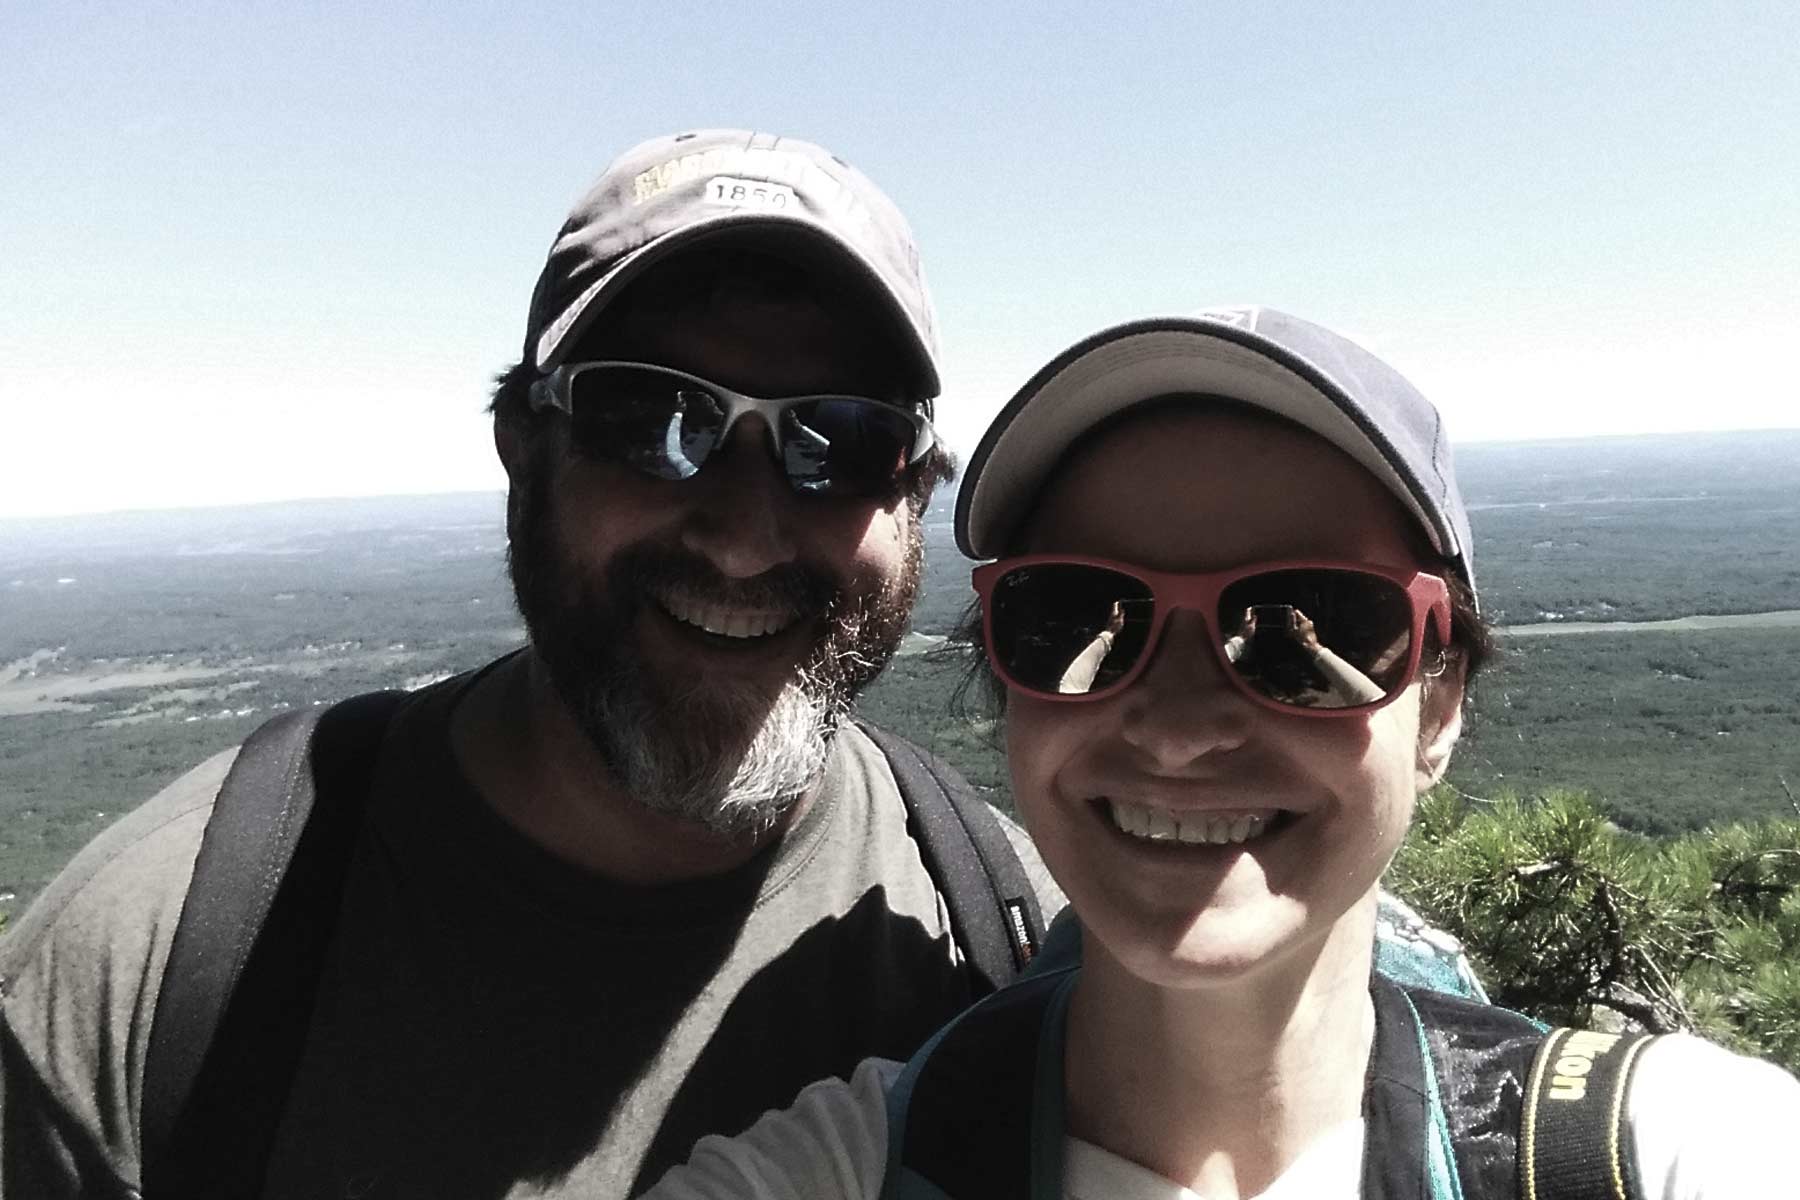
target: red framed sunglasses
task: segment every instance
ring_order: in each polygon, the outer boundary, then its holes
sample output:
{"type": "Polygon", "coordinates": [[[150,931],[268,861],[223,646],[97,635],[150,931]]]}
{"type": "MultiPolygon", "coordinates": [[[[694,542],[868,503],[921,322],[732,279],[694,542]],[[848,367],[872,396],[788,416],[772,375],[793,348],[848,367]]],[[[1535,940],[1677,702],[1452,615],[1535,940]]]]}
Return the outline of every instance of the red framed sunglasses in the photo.
{"type": "Polygon", "coordinates": [[[1263,707],[1287,714],[1321,717],[1352,716],[1379,709],[1402,693],[1419,672],[1428,619],[1443,647],[1452,633],[1448,592],[1443,578],[1421,571],[1354,563],[1304,560],[1253,563],[1215,572],[1173,574],[1107,559],[1067,555],[1031,555],[1004,559],[975,568],[972,581],[982,603],[985,647],[993,668],[1007,685],[1040,698],[1074,702],[1104,699],[1130,686],[1150,662],[1172,611],[1186,609],[1200,613],[1218,663],[1237,690],[1263,707]]]}

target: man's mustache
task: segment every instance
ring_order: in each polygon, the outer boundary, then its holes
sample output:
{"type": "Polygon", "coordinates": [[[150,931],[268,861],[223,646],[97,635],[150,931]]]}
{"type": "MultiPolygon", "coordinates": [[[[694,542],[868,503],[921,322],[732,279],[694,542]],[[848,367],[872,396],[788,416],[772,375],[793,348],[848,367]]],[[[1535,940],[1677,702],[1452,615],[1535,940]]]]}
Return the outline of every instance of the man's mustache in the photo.
{"type": "Polygon", "coordinates": [[[647,591],[677,591],[694,600],[736,608],[791,612],[804,616],[816,616],[828,611],[839,602],[843,589],[827,570],[800,563],[781,564],[757,576],[745,579],[728,578],[701,555],[669,547],[642,544],[620,552],[608,572],[613,582],[637,594],[647,591]]]}

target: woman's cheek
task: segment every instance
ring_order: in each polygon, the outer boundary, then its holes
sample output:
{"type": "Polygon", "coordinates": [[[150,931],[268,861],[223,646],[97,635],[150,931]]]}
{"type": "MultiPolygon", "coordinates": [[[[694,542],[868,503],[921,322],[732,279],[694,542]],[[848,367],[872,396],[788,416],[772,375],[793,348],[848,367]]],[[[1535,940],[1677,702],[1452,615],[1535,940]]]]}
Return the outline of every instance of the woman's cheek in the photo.
{"type": "Polygon", "coordinates": [[[1005,721],[1007,757],[1013,785],[1014,802],[1029,827],[1045,824],[1052,801],[1057,792],[1056,779],[1082,749],[1091,744],[1095,736],[1087,706],[1047,701],[1014,693],[1009,696],[1005,721]]]}

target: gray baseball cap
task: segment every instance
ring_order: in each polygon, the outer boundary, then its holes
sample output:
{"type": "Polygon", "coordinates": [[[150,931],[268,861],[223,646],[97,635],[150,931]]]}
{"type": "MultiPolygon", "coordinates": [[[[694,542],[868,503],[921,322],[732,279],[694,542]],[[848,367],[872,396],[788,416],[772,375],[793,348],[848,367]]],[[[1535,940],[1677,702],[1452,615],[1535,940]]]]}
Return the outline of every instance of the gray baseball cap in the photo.
{"type": "Polygon", "coordinates": [[[799,245],[847,268],[894,322],[914,374],[918,400],[927,401],[940,392],[935,317],[910,228],[898,209],[865,175],[817,145],[797,139],[737,130],[705,130],[662,137],[640,144],[614,160],[564,221],[533,292],[523,357],[543,374],[553,370],[609,301],[650,265],[702,240],[727,235],[799,245]]]}
{"type": "Polygon", "coordinates": [[[1303,426],[1345,451],[1391,490],[1419,523],[1434,549],[1475,588],[1468,517],[1454,477],[1450,447],[1437,409],[1392,367],[1348,339],[1313,323],[1263,306],[1213,308],[1190,316],[1133,321],[1094,334],[1060,354],[1022,387],[988,428],[962,477],[955,515],[956,539],[963,553],[978,559],[999,557],[1055,466],[1076,441],[1103,421],[1145,400],[1180,393],[1215,395],[1260,408],[1303,426]]]}

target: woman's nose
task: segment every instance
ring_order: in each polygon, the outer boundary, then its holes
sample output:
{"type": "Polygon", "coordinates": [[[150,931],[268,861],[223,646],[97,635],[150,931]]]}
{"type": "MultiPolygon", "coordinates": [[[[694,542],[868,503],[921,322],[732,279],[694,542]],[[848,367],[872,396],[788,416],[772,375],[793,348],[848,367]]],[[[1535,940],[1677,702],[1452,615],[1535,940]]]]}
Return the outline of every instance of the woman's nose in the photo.
{"type": "Polygon", "coordinates": [[[1183,610],[1171,614],[1150,662],[1121,698],[1125,706],[1122,727],[1123,738],[1162,772],[1177,772],[1207,755],[1228,751],[1242,745],[1257,714],[1255,706],[1230,683],[1201,614],[1183,610]]]}

